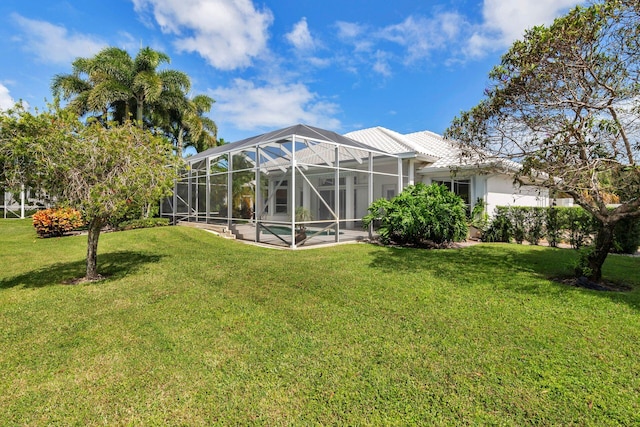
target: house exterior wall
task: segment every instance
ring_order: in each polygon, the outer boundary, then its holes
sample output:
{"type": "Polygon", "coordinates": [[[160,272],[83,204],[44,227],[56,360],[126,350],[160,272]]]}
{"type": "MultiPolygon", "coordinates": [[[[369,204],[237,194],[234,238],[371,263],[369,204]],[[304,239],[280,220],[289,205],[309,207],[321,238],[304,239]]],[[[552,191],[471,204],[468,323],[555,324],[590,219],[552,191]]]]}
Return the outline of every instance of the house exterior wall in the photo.
{"type": "Polygon", "coordinates": [[[549,207],[549,197],[548,190],[544,188],[535,186],[520,186],[514,185],[512,177],[505,175],[490,175],[486,181],[486,198],[487,212],[491,217],[494,211],[497,206],[516,206],[545,207],[549,207]]]}
{"type": "Polygon", "coordinates": [[[452,178],[450,172],[444,171],[440,173],[431,173],[422,177],[417,180],[429,185],[435,181],[458,180],[469,180],[470,185],[469,206],[469,211],[473,208],[478,198],[482,198],[486,204],[487,213],[492,216],[494,211],[497,206],[523,206],[544,207],[549,206],[549,198],[547,189],[535,186],[517,186],[513,184],[513,178],[507,175],[471,175],[459,174],[452,178]]]}

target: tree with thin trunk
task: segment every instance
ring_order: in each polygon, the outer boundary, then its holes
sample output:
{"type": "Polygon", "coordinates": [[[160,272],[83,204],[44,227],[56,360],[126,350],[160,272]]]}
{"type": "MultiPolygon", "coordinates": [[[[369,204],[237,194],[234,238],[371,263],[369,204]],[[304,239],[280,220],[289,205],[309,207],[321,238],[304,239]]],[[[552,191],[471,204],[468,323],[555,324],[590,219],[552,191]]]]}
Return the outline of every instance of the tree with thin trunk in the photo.
{"type": "Polygon", "coordinates": [[[553,191],[568,194],[594,217],[600,226],[592,247],[582,259],[576,273],[586,276],[594,282],[602,279],[602,266],[612,245],[614,226],[624,218],[640,217],[640,169],[637,164],[640,153],[640,91],[640,6],[636,0],[606,0],[586,7],[577,7],[551,25],[535,27],[527,32],[523,40],[517,40],[490,74],[492,85],[486,89],[486,97],[480,104],[456,117],[446,132],[446,136],[463,143],[469,155],[486,162],[487,158],[516,160],[523,165],[515,177],[522,182],[541,181],[553,191]]]}
{"type": "Polygon", "coordinates": [[[122,125],[112,124],[106,127],[96,122],[86,125],[82,124],[75,115],[62,111],[33,114],[19,108],[0,114],[0,152],[2,184],[10,188],[23,184],[44,190],[59,203],[80,210],[88,224],[86,280],[100,279],[97,268],[98,240],[103,226],[131,205],[142,206],[151,202],[157,202],[171,193],[179,160],[172,152],[171,144],[164,139],[141,129],[129,121],[122,125]]]}

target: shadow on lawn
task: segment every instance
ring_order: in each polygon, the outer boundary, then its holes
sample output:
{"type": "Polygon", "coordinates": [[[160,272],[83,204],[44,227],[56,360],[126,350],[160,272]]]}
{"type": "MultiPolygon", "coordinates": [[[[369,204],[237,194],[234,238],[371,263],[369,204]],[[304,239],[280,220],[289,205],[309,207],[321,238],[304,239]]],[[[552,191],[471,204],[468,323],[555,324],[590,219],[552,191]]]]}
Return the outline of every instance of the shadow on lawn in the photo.
{"type": "MultiPolygon", "coordinates": [[[[0,280],[0,289],[5,289],[17,286],[22,286],[26,288],[36,288],[59,284],[84,276],[86,268],[86,260],[79,261],[53,264],[37,270],[30,271],[20,275],[0,280]]],[[[156,263],[161,260],[162,256],[129,251],[111,252],[98,255],[98,272],[107,279],[118,279],[134,272],[140,267],[145,264],[156,263]]]]}
{"type": "MultiPolygon", "coordinates": [[[[629,274],[620,277],[620,268],[616,276],[608,273],[605,263],[605,278],[631,285],[633,290],[629,292],[606,292],[581,289],[551,281],[551,279],[571,275],[572,265],[577,257],[577,252],[570,249],[559,249],[538,247],[525,250],[515,245],[493,244],[482,244],[461,249],[441,250],[433,250],[406,248],[385,248],[374,252],[371,267],[388,272],[398,272],[405,271],[415,273],[423,272],[439,279],[463,286],[474,286],[478,284],[489,284],[498,288],[531,294],[552,296],[574,291],[585,292],[593,292],[597,295],[606,297],[614,301],[628,304],[634,308],[640,310],[640,292],[636,291],[640,286],[636,277],[629,280],[629,274]],[[541,286],[538,282],[530,280],[531,277],[549,280],[553,286],[541,286]]],[[[624,271],[636,271],[638,262],[630,259],[619,259],[615,263],[625,265],[624,271]]],[[[611,255],[607,263],[613,262],[611,255]]]]}

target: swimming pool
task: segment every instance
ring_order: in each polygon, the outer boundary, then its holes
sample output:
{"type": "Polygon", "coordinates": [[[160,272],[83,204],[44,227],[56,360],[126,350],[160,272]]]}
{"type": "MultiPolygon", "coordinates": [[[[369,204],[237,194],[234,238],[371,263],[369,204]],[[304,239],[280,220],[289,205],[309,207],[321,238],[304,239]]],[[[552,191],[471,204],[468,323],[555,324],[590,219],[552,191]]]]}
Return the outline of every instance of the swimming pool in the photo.
{"type": "MultiPolygon", "coordinates": [[[[262,232],[269,234],[274,234],[282,236],[290,236],[292,232],[290,227],[280,225],[268,226],[262,225],[262,232]]],[[[320,232],[321,229],[307,228],[306,231],[307,236],[317,235],[320,236],[331,236],[335,235],[335,230],[331,229],[324,230],[320,232]],[[318,232],[320,233],[316,234],[318,232]]],[[[341,231],[339,234],[343,234],[341,231]]]]}

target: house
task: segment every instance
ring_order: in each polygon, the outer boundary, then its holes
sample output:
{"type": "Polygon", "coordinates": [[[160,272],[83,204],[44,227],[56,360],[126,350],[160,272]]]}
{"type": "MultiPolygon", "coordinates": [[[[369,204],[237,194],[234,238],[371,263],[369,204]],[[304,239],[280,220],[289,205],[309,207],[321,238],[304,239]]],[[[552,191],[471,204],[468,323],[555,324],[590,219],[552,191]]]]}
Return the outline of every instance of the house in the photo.
{"type": "Polygon", "coordinates": [[[0,210],[3,218],[25,218],[28,213],[50,206],[50,202],[43,192],[34,191],[33,189],[23,187],[20,191],[14,192],[9,189],[0,188],[0,210]]]}
{"type": "Polygon", "coordinates": [[[409,184],[420,182],[427,184],[436,183],[442,184],[462,198],[471,210],[479,198],[486,204],[487,213],[491,215],[497,206],[533,206],[543,207],[550,206],[548,189],[533,185],[514,185],[513,173],[521,166],[517,163],[501,160],[485,160],[481,161],[471,158],[464,158],[461,148],[458,144],[430,131],[422,131],[403,135],[391,130],[380,127],[375,127],[348,133],[345,136],[389,152],[404,153],[405,158],[414,154],[414,158],[409,160],[408,170],[409,184]]]}
{"type": "Polygon", "coordinates": [[[186,159],[187,165],[177,182],[173,197],[162,202],[161,215],[172,219],[174,223],[184,221],[221,227],[242,239],[294,248],[305,245],[351,241],[370,236],[373,230],[364,230],[361,221],[371,203],[378,198],[392,198],[406,186],[419,182],[443,184],[462,197],[471,210],[477,198],[483,198],[490,210],[499,205],[549,206],[547,189],[534,186],[514,186],[508,168],[518,168],[516,163],[496,162],[478,165],[470,161],[466,163],[460,160],[460,147],[431,132],[425,131],[405,135],[380,127],[351,132],[345,135],[306,125],[299,124],[210,149],[186,159]]]}

